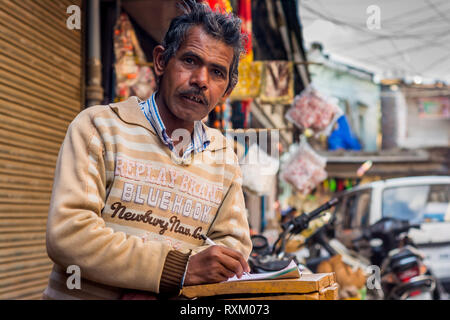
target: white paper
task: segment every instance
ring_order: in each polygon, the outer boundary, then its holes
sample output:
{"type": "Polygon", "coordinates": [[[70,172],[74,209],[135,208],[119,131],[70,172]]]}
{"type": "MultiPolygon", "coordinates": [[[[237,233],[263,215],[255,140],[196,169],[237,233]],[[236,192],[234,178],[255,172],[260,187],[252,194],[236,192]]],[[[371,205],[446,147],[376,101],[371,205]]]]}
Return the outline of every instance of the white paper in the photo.
{"type": "Polygon", "coordinates": [[[282,275],[295,269],[297,269],[299,277],[301,273],[296,264],[294,261],[291,261],[289,265],[286,267],[278,271],[262,273],[257,273],[243,274],[241,278],[237,278],[237,276],[236,275],[224,282],[241,281],[265,280],[271,279],[275,279],[282,275]]]}

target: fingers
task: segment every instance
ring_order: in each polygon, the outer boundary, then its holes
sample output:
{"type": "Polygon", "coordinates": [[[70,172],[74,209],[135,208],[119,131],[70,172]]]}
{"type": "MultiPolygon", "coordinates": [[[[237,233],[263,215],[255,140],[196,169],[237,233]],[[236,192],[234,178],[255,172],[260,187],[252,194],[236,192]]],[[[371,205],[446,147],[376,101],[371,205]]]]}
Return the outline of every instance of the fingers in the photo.
{"type": "Polygon", "coordinates": [[[225,267],[221,267],[219,271],[219,273],[222,277],[220,281],[225,281],[229,279],[230,278],[234,277],[236,273],[233,271],[232,271],[225,267]]]}
{"type": "Polygon", "coordinates": [[[243,272],[250,272],[250,268],[247,262],[242,255],[242,254],[237,251],[224,247],[220,247],[224,250],[223,253],[231,257],[239,262],[243,272]]]}
{"type": "Polygon", "coordinates": [[[225,247],[219,246],[211,246],[211,252],[215,257],[216,260],[220,263],[226,268],[231,271],[235,274],[240,278],[244,272],[249,272],[250,269],[247,263],[243,257],[240,253],[234,250],[225,247]]]}
{"type": "Polygon", "coordinates": [[[236,275],[238,278],[242,277],[243,272],[249,272],[249,268],[247,263],[241,254],[235,250],[220,246],[215,245],[210,247],[199,253],[191,256],[187,268],[185,280],[185,285],[190,285],[206,283],[212,283],[225,281],[230,278],[236,275]]]}
{"type": "Polygon", "coordinates": [[[240,262],[231,257],[224,254],[219,262],[220,262],[222,266],[231,272],[232,276],[236,275],[239,279],[241,277],[244,271],[244,270],[240,262]]]}

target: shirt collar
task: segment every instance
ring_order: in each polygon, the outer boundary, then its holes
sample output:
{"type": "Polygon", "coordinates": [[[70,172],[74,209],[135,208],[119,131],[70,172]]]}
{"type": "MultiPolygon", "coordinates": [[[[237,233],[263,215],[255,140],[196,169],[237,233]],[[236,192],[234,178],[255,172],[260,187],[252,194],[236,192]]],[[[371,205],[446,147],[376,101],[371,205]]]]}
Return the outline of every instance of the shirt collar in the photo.
{"type": "MultiPolygon", "coordinates": [[[[153,128],[156,132],[163,143],[173,150],[174,146],[172,139],[167,135],[166,129],[159,112],[157,104],[155,99],[156,95],[156,91],[149,99],[140,103],[141,109],[147,119],[153,128]]],[[[204,151],[210,143],[207,133],[201,121],[195,121],[194,126],[191,142],[185,152],[183,156],[184,157],[188,155],[192,152],[196,153],[204,151]]]]}

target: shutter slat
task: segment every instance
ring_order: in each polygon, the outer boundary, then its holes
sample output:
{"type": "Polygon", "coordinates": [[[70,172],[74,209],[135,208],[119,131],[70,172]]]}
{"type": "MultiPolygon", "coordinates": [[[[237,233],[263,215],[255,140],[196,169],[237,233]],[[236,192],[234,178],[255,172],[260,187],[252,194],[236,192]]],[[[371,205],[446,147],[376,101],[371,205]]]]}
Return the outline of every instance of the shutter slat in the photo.
{"type": "Polygon", "coordinates": [[[54,156],[58,154],[60,143],[57,143],[33,137],[19,132],[9,131],[5,130],[0,127],[0,143],[10,144],[17,147],[21,148],[25,148],[30,150],[49,154],[54,156]]]}
{"type": "Polygon", "coordinates": [[[16,74],[14,70],[9,69],[11,68],[0,68],[0,77],[6,80],[4,83],[10,85],[10,86],[34,95],[43,100],[53,104],[57,106],[64,106],[68,109],[77,112],[78,110],[77,106],[79,102],[78,97],[74,99],[68,98],[67,94],[63,92],[55,90],[55,88],[49,85],[45,82],[41,80],[37,82],[32,80],[30,80],[26,77],[22,77],[16,74]],[[17,85],[20,83],[20,86],[17,85]]]}
{"type": "MultiPolygon", "coordinates": [[[[7,242],[12,243],[16,242],[17,241],[26,241],[41,240],[45,240],[45,232],[29,232],[31,233],[11,234],[0,234],[0,242],[7,243],[7,242]]],[[[0,268],[0,275],[2,270],[0,268]]]]}
{"type": "MultiPolygon", "coordinates": [[[[72,119],[72,115],[77,112],[71,109],[67,106],[60,102],[55,103],[50,97],[43,99],[40,98],[41,94],[31,88],[24,87],[20,88],[20,86],[16,84],[13,86],[11,86],[12,83],[5,78],[0,78],[0,92],[8,96],[8,99],[16,98],[16,101],[21,101],[21,103],[27,103],[34,106],[33,109],[49,115],[63,119],[68,120],[72,119]]],[[[1,75],[1,69],[0,72],[1,75]]]]}
{"type": "Polygon", "coordinates": [[[52,116],[39,111],[31,110],[35,106],[14,99],[14,97],[6,97],[10,100],[0,98],[0,104],[2,107],[0,110],[0,118],[5,116],[9,118],[21,120],[27,122],[51,129],[57,130],[64,135],[67,128],[70,122],[69,120],[61,120],[52,116]],[[65,130],[61,130],[62,127],[65,130]]]}
{"type": "Polygon", "coordinates": [[[68,15],[66,11],[67,7],[73,4],[81,6],[81,0],[1,0],[0,13],[0,299],[40,299],[47,284],[49,275],[53,264],[47,255],[46,246],[46,227],[56,162],[60,147],[70,123],[82,109],[83,68],[82,49],[82,30],[69,30],[66,26],[68,15]]]}
{"type": "Polygon", "coordinates": [[[81,62],[78,59],[77,54],[65,47],[60,45],[56,45],[46,36],[34,28],[20,21],[9,15],[5,11],[0,10],[0,24],[9,28],[10,30],[15,32],[16,36],[20,36],[25,38],[35,43],[44,45],[50,51],[69,62],[79,66],[81,62]]]}
{"type": "Polygon", "coordinates": [[[26,66],[53,77],[59,81],[61,81],[68,85],[72,84],[74,87],[79,88],[81,83],[77,82],[80,76],[70,74],[66,72],[63,68],[56,66],[50,62],[41,59],[32,53],[26,51],[20,50],[15,46],[2,38],[0,38],[0,49],[3,55],[8,57],[21,63],[26,66]]]}
{"type": "Polygon", "coordinates": [[[47,128],[43,128],[39,126],[32,123],[17,119],[12,118],[4,119],[4,117],[0,117],[0,129],[5,130],[11,132],[17,132],[17,134],[29,136],[29,137],[39,139],[42,141],[46,141],[53,144],[54,142],[56,145],[59,150],[60,145],[64,138],[64,133],[60,132],[47,128]]]}
{"type": "MultiPolygon", "coordinates": [[[[52,27],[51,22],[44,19],[40,19],[40,15],[38,15],[31,11],[31,12],[21,6],[20,5],[21,1],[20,0],[16,3],[10,0],[2,0],[2,9],[17,20],[23,22],[31,27],[41,31],[43,33],[50,39],[56,43],[62,43],[69,48],[78,47],[77,40],[67,36],[66,32],[69,31],[66,27],[62,28],[58,28],[52,27]]],[[[73,33],[75,34],[79,33],[79,31],[73,33]]],[[[41,1],[45,3],[46,0],[41,1]]]]}

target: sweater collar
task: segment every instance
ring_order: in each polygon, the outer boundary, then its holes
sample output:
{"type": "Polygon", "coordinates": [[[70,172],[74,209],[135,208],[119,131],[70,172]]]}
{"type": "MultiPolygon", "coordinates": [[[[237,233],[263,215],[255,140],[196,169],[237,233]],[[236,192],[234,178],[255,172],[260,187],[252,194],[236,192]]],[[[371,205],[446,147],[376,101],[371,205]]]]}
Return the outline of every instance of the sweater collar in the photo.
{"type": "MultiPolygon", "coordinates": [[[[114,103],[109,104],[112,110],[126,123],[138,125],[145,128],[157,136],[158,134],[145,117],[143,113],[139,104],[141,100],[134,96],[132,96],[125,100],[120,102],[114,103]]],[[[226,139],[220,131],[211,128],[207,126],[202,122],[201,123],[210,141],[210,143],[205,150],[213,151],[218,150],[224,149],[227,145],[226,139]]]]}

